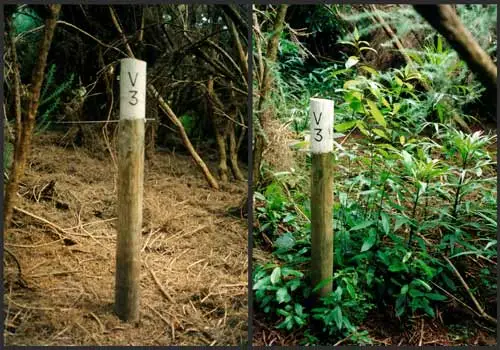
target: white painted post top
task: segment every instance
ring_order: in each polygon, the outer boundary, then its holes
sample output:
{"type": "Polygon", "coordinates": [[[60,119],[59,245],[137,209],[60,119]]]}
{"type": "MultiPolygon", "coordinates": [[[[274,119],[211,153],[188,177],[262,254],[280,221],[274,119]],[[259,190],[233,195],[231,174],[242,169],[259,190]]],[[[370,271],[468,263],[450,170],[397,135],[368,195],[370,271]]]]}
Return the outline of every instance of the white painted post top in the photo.
{"type": "Polygon", "coordinates": [[[147,62],[131,58],[120,59],[120,119],[130,120],[141,119],[145,119],[146,103],[146,63],[147,62]]]}
{"type": "Polygon", "coordinates": [[[312,153],[328,153],[333,151],[333,138],[334,116],[334,101],[332,100],[316,98],[310,98],[310,110],[309,114],[311,121],[311,135],[310,140],[312,153]]]}

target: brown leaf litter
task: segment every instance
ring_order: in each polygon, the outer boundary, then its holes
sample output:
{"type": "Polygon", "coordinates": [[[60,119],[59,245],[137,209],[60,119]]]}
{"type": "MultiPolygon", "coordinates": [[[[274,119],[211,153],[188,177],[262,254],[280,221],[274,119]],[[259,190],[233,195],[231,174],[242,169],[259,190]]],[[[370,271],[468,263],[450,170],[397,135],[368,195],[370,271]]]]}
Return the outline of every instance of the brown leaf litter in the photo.
{"type": "Polygon", "coordinates": [[[210,189],[202,175],[188,156],[163,152],[146,162],[144,190],[144,215],[142,236],[141,319],[137,326],[120,321],[113,311],[116,231],[116,171],[110,159],[100,160],[90,156],[81,150],[56,146],[57,135],[36,136],[27,170],[19,194],[13,227],[5,233],[5,247],[16,256],[21,266],[23,280],[19,279],[18,268],[11,254],[5,254],[4,284],[5,344],[13,345],[238,345],[247,341],[247,219],[233,216],[227,210],[239,205],[246,194],[246,182],[225,184],[220,191],[210,189]]]}

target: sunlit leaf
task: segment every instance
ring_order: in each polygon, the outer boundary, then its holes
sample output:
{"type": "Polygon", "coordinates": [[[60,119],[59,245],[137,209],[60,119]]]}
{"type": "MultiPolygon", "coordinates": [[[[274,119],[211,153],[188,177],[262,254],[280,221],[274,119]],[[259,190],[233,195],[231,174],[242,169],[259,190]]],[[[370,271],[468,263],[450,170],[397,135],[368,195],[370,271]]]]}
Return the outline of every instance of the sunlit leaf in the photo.
{"type": "Polygon", "coordinates": [[[293,236],[290,232],[287,232],[287,233],[277,238],[275,242],[274,241],[274,246],[278,249],[291,249],[295,244],[295,240],[293,236]]]}
{"type": "Polygon", "coordinates": [[[376,54],[378,54],[378,52],[374,49],[370,47],[364,47],[360,48],[360,51],[369,50],[375,53],[376,54]]]}
{"type": "Polygon", "coordinates": [[[276,295],[278,303],[280,303],[287,302],[291,300],[291,297],[288,292],[286,287],[283,287],[277,290],[276,295]]]}
{"type": "Polygon", "coordinates": [[[371,100],[367,100],[367,103],[370,108],[371,113],[376,122],[382,126],[385,127],[387,126],[385,119],[380,111],[376,105],[376,103],[375,102],[371,100]]]}
{"type": "Polygon", "coordinates": [[[354,66],[359,62],[359,58],[355,56],[350,56],[346,62],[345,65],[346,68],[348,69],[354,66]]]}
{"type": "Polygon", "coordinates": [[[385,234],[389,234],[390,230],[389,216],[384,212],[382,212],[381,215],[382,224],[383,230],[385,234]]]}
{"type": "Polygon", "coordinates": [[[357,121],[355,120],[351,121],[349,121],[335,125],[335,130],[339,132],[343,132],[353,128],[355,126],[356,126],[357,121]]]}
{"type": "Polygon", "coordinates": [[[380,129],[373,129],[372,131],[377,135],[389,141],[390,141],[390,139],[384,131],[380,129]]]}
{"type": "Polygon", "coordinates": [[[359,80],[349,80],[345,82],[343,86],[344,89],[350,89],[354,88],[361,83],[360,82],[359,80]]]}
{"type": "Polygon", "coordinates": [[[360,65],[359,68],[364,70],[374,75],[377,75],[378,73],[375,69],[369,66],[365,65],[360,65]]]}
{"type": "Polygon", "coordinates": [[[281,269],[280,267],[276,267],[273,271],[270,277],[270,280],[273,285],[280,281],[281,277],[281,269]]]}

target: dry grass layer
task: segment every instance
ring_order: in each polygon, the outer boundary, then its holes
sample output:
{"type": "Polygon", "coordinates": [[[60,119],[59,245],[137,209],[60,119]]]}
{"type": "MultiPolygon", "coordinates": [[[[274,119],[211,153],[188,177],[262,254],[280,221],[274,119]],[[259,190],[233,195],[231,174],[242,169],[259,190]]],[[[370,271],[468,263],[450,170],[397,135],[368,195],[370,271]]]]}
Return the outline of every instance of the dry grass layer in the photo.
{"type": "Polygon", "coordinates": [[[18,278],[18,267],[9,253],[4,260],[4,279],[5,343],[11,345],[236,345],[247,341],[247,230],[246,219],[230,215],[228,209],[239,205],[246,193],[246,183],[228,184],[220,192],[210,188],[189,157],[162,153],[146,163],[144,193],[144,219],[142,235],[141,320],[137,326],[121,322],[113,312],[116,229],[116,172],[110,160],[97,160],[81,151],[55,146],[54,135],[36,138],[17,207],[30,213],[16,211],[13,226],[5,235],[5,245],[18,259],[22,269],[22,280],[18,278]],[[53,224],[44,223],[28,213],[47,219],[53,224]]]}

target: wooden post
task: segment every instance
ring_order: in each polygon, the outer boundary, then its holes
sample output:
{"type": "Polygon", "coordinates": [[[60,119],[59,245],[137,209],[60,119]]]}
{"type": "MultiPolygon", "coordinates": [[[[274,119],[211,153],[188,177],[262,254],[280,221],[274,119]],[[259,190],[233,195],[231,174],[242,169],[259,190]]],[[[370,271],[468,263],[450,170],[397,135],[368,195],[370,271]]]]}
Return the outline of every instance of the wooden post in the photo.
{"type": "MultiPolygon", "coordinates": [[[[313,99],[310,102],[312,167],[311,190],[311,242],[312,246],[311,271],[313,288],[321,282],[332,277],[333,270],[333,242],[334,244],[332,211],[333,203],[333,133],[334,114],[333,101],[324,99],[313,99]]],[[[332,291],[332,282],[324,284],[315,294],[319,298],[332,291]]]]}
{"type": "Polygon", "coordinates": [[[122,320],[132,322],[138,321],[139,317],[140,268],[141,264],[140,255],[140,236],[142,225],[143,191],[145,112],[146,90],[146,62],[134,59],[128,58],[121,60],[120,81],[120,115],[118,141],[118,231],[116,259],[115,311],[122,320]]]}

